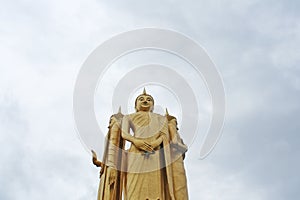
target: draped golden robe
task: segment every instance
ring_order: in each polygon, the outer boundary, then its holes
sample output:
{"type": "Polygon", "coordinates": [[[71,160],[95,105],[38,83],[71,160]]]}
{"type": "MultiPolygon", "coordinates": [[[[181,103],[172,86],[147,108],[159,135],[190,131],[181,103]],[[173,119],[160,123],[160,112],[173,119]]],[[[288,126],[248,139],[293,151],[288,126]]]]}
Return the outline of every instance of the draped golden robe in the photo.
{"type": "Polygon", "coordinates": [[[131,129],[134,135],[134,137],[142,139],[150,143],[162,136],[162,142],[159,146],[155,148],[153,153],[146,152],[137,148],[132,143],[128,152],[127,168],[126,169],[127,173],[125,186],[124,188],[125,200],[188,200],[186,179],[182,156],[182,152],[178,154],[177,150],[170,146],[171,139],[169,129],[169,120],[164,116],[150,112],[137,112],[132,114],[125,116],[122,123],[122,130],[129,134],[131,129]]]}
{"type": "Polygon", "coordinates": [[[182,150],[183,143],[177,131],[176,117],[171,118],[150,112],[137,112],[126,116],[120,115],[113,115],[111,118],[103,158],[103,166],[100,173],[100,181],[98,193],[98,200],[188,200],[186,176],[183,161],[183,155],[186,150],[182,150]],[[121,131],[125,131],[129,135],[131,129],[134,137],[142,139],[150,143],[161,137],[162,141],[160,145],[154,149],[154,152],[146,152],[137,148],[132,143],[128,151],[124,150],[125,143],[121,136],[121,131]]]}

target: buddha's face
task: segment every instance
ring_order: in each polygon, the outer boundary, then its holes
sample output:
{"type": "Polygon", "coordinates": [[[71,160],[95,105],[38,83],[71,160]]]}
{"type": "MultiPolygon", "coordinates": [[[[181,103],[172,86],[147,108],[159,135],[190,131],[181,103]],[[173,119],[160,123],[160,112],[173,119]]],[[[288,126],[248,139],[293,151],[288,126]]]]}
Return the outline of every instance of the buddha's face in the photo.
{"type": "Polygon", "coordinates": [[[139,111],[153,111],[154,102],[152,97],[148,95],[142,95],[138,96],[138,97],[136,101],[136,110],[139,111]]]}

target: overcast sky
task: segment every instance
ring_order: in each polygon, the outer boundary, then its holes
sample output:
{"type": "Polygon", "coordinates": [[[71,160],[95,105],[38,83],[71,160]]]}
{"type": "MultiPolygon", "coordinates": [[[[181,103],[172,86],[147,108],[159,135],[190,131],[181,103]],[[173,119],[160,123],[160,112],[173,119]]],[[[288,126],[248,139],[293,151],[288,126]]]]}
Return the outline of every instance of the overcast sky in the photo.
{"type": "MultiPolygon", "coordinates": [[[[96,199],[98,184],[98,170],[91,163],[91,158],[75,130],[72,107],[72,98],[75,80],[82,64],[89,54],[104,41],[116,34],[134,29],[146,27],[155,27],[176,30],[192,38],[204,47],[218,68],[223,78],[227,99],[227,113],[223,134],[213,152],[204,160],[198,159],[200,141],[195,141],[187,154],[186,166],[190,199],[217,200],[292,200],[300,198],[299,186],[300,150],[299,122],[300,100],[300,2],[295,0],[259,0],[222,0],[199,1],[152,0],[92,1],[74,0],[52,1],[14,0],[8,1],[0,0],[0,51],[1,55],[0,66],[0,196],[1,200],[29,199],[34,200],[96,199]]],[[[106,117],[112,113],[103,113],[106,117]]]]}

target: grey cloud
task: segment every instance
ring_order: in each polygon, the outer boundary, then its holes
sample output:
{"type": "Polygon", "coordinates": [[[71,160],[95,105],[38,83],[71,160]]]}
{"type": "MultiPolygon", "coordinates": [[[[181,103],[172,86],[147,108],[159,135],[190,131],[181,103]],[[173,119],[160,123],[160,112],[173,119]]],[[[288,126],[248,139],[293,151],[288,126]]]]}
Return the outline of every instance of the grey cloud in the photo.
{"type": "Polygon", "coordinates": [[[0,101],[1,117],[1,162],[6,163],[0,167],[1,180],[0,199],[18,199],[25,196],[29,199],[95,199],[98,181],[98,172],[90,163],[90,155],[85,152],[73,128],[71,104],[74,79],[81,64],[92,49],[112,35],[135,28],[153,26],[174,29],[188,35],[204,46],[222,73],[227,93],[227,119],[223,135],[212,154],[207,159],[199,161],[197,155],[200,141],[195,141],[187,156],[186,168],[189,176],[191,199],[272,199],[298,199],[300,194],[297,188],[299,181],[297,169],[299,169],[299,119],[299,49],[299,1],[187,1],[183,2],[169,1],[95,1],[88,3],[78,0],[62,2],[33,2],[26,4],[20,1],[5,2],[1,8],[1,44],[0,51],[2,55],[0,80],[1,86],[0,95],[4,97],[9,90],[12,95],[0,101]]]}

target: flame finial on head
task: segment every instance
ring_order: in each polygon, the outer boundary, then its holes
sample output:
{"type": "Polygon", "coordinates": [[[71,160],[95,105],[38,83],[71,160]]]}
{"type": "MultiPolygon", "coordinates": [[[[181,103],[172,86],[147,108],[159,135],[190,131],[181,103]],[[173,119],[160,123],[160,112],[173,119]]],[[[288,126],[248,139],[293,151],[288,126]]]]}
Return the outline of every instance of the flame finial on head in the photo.
{"type": "Polygon", "coordinates": [[[145,86],[143,90],[143,95],[144,95],[148,94],[146,92],[145,86]]]}

